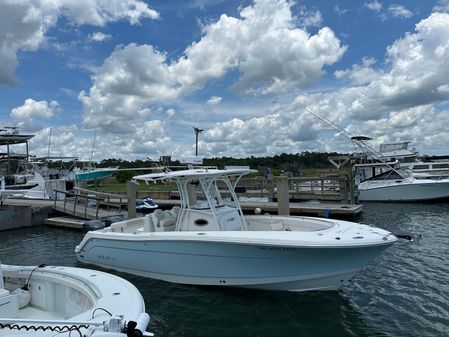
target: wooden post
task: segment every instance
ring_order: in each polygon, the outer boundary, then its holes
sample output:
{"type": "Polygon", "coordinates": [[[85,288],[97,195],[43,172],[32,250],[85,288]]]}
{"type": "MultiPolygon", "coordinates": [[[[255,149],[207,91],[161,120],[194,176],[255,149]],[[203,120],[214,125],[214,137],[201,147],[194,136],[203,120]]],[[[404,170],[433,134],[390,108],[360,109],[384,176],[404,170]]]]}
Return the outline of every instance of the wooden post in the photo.
{"type": "Polygon", "coordinates": [[[133,182],[128,180],[127,185],[127,190],[128,210],[128,219],[137,217],[136,216],[136,187],[137,185],[133,182]]]}
{"type": "Polygon", "coordinates": [[[281,177],[277,177],[277,189],[278,211],[278,215],[290,215],[289,198],[288,181],[288,177],[284,176],[279,176],[281,177]]]}

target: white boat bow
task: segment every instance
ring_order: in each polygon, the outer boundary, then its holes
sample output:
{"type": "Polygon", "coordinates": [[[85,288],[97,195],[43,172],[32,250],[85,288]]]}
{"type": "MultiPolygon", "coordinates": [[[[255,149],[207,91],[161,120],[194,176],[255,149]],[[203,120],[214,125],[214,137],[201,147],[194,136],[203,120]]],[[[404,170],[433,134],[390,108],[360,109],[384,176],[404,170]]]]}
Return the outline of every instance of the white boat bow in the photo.
{"type": "Polygon", "coordinates": [[[5,265],[0,265],[0,336],[18,337],[31,336],[72,336],[77,335],[89,337],[124,337],[129,336],[138,337],[153,335],[145,331],[151,318],[145,312],[145,305],[142,297],[138,290],[129,282],[119,277],[100,271],[79,268],[50,266],[41,265],[36,267],[5,265]]]}

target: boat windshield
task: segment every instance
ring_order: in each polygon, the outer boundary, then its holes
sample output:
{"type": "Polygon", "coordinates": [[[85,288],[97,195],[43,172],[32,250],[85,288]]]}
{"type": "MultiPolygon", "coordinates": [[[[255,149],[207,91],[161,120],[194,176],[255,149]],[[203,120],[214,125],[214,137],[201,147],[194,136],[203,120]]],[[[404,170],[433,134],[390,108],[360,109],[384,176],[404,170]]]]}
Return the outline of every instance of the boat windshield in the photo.
{"type": "Polygon", "coordinates": [[[385,180],[400,180],[404,179],[397,171],[393,170],[390,170],[374,176],[368,179],[366,179],[366,181],[385,180]]]}
{"type": "Polygon", "coordinates": [[[200,182],[202,183],[196,182],[194,183],[195,187],[196,201],[192,206],[192,208],[197,209],[206,209],[210,208],[210,203],[214,208],[225,206],[224,202],[220,193],[220,190],[221,189],[226,188],[226,184],[220,184],[220,188],[217,185],[218,180],[206,180],[200,182]]]}

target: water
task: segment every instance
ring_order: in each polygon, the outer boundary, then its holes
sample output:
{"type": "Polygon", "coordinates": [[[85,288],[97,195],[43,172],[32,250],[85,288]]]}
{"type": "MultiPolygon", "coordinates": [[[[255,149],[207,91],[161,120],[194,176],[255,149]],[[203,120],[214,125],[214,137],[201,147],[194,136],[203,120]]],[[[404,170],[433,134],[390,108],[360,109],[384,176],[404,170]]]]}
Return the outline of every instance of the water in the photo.
{"type": "MultiPolygon", "coordinates": [[[[234,289],[196,287],[172,284],[125,274],[117,273],[137,286],[145,298],[147,312],[152,316],[151,329],[157,336],[189,337],[194,336],[208,337],[217,336],[424,336],[449,336],[449,204],[364,204],[364,212],[359,221],[385,228],[393,232],[410,232],[423,234],[420,244],[396,243],[371,265],[363,270],[346,286],[337,292],[292,293],[234,289]]],[[[42,227],[1,232],[0,239],[0,257],[3,263],[11,264],[36,265],[41,263],[83,267],[76,260],[73,247],[81,241],[82,236],[80,232],[42,227]]]]}

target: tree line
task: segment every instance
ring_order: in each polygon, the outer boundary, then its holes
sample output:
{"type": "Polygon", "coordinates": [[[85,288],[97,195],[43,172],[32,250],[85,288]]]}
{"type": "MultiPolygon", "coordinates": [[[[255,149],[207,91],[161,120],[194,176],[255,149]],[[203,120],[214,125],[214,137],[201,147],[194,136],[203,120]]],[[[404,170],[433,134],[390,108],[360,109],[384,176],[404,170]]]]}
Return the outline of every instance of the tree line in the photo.
{"type": "MultiPolygon", "coordinates": [[[[249,166],[250,168],[258,170],[260,174],[264,173],[266,169],[270,169],[271,173],[276,174],[283,171],[290,172],[295,175],[300,175],[304,169],[328,169],[333,167],[327,158],[331,156],[342,155],[335,152],[306,152],[291,154],[283,153],[279,155],[260,157],[251,156],[244,158],[220,157],[204,158],[203,165],[210,166],[214,166],[218,168],[223,168],[226,166],[249,166]]],[[[112,167],[116,166],[122,169],[141,168],[155,167],[163,165],[178,166],[182,166],[181,162],[169,160],[165,157],[159,161],[147,160],[140,160],[128,161],[121,159],[105,159],[98,163],[98,167],[112,167]]],[[[118,171],[116,174],[117,179],[126,181],[128,176],[132,176],[135,172],[125,171],[118,171]]]]}

